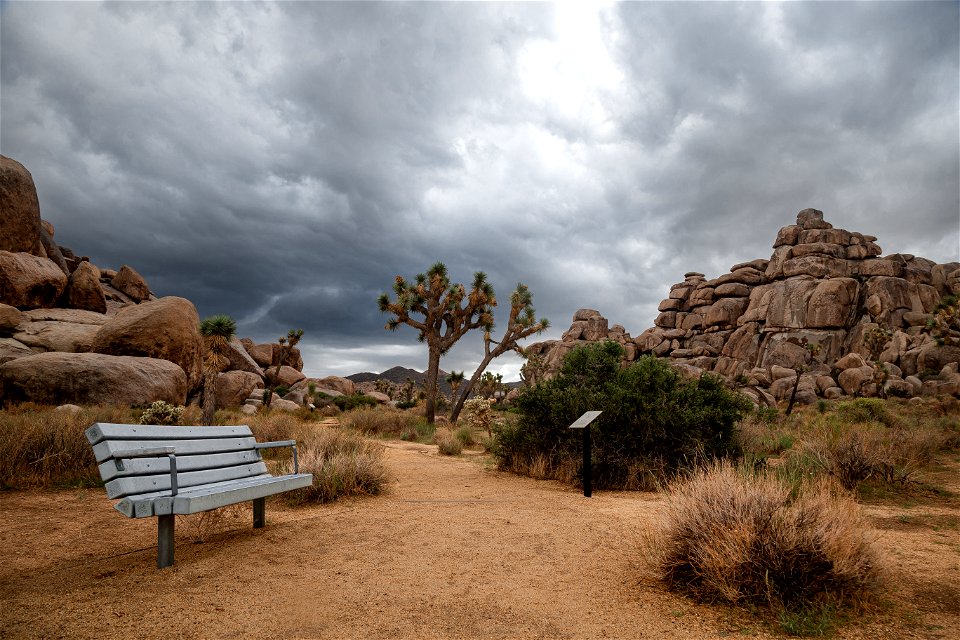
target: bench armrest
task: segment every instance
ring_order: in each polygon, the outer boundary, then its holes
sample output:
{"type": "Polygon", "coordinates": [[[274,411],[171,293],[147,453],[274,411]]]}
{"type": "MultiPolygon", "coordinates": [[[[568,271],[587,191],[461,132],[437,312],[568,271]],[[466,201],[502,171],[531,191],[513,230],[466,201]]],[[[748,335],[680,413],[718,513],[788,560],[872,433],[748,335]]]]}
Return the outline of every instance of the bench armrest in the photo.
{"type": "Polygon", "coordinates": [[[261,443],[257,443],[253,446],[256,450],[274,448],[287,447],[291,447],[292,451],[294,466],[294,474],[299,473],[298,464],[298,455],[296,441],[294,440],[286,440],[284,441],[280,441],[261,443]]]}
{"type": "Polygon", "coordinates": [[[176,496],[178,492],[177,471],[177,466],[174,446],[162,446],[160,447],[131,449],[118,451],[114,453],[114,461],[118,470],[123,471],[123,459],[130,459],[144,457],[157,457],[166,456],[169,460],[171,480],[171,496],[176,496]]]}

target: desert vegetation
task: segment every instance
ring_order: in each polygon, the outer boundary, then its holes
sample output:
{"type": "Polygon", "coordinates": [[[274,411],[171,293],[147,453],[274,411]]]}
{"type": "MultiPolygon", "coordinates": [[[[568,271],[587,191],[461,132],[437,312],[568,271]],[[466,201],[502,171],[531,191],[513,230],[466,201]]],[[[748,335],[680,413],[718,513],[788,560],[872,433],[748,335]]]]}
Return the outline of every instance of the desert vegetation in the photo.
{"type": "Polygon", "coordinates": [[[593,478],[596,488],[653,489],[678,470],[693,468],[700,460],[737,455],[733,425],[750,410],[747,399],[729,390],[719,378],[707,374],[696,380],[685,380],[665,362],[652,357],[644,357],[629,366],[621,368],[622,346],[610,341],[574,348],[566,357],[559,376],[523,390],[516,402],[519,419],[499,426],[495,453],[500,469],[570,482],[578,477],[582,450],[581,438],[567,427],[588,409],[604,412],[590,428],[594,429],[593,478]]]}

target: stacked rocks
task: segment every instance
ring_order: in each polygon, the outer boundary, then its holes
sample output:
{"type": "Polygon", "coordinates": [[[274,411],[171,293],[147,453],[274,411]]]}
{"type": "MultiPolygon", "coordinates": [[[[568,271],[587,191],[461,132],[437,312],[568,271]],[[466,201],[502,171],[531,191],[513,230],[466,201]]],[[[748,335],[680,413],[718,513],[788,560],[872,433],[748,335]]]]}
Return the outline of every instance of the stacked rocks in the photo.
{"type": "MultiPolygon", "coordinates": [[[[626,357],[628,361],[643,353],[669,357],[690,373],[710,371],[755,388],[754,396],[767,402],[788,396],[800,371],[800,401],[845,395],[877,395],[886,392],[909,396],[924,393],[958,393],[960,385],[954,370],[960,357],[959,347],[939,346],[923,329],[942,296],[960,294],[960,262],[940,264],[908,254],[895,254],[883,258],[875,237],[832,227],[818,210],[806,209],[798,213],[796,223],[779,230],[770,259],[758,259],[734,265],[728,274],[709,280],[702,273],[686,272],[683,281],[673,285],[660,306],[654,325],[634,339],[626,357]],[[874,367],[862,359],[871,354],[866,338],[879,326],[892,335],[878,360],[886,365],[886,376],[876,376],[874,367]],[[861,359],[843,357],[853,353],[861,359]]],[[[555,373],[568,345],[566,334],[561,343],[534,345],[533,351],[543,356],[549,373],[555,373]]],[[[631,344],[624,331],[621,343],[631,344]]]]}

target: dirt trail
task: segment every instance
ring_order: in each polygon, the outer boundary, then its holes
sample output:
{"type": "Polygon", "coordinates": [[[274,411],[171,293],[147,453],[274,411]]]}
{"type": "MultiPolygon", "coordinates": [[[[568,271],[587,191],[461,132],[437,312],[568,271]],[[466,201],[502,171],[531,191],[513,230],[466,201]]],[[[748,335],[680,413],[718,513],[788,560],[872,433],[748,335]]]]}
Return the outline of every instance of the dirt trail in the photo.
{"type": "MultiPolygon", "coordinates": [[[[189,522],[178,522],[177,565],[165,571],[155,570],[155,520],[128,520],[113,511],[102,490],[0,492],[0,545],[6,554],[0,566],[0,637],[21,638],[262,638],[715,638],[731,636],[776,637],[776,632],[744,613],[696,604],[662,590],[646,573],[641,555],[642,534],[660,511],[660,498],[654,494],[598,492],[590,500],[566,486],[489,471],[476,457],[439,457],[432,446],[388,442],[387,461],[396,479],[387,496],[291,510],[278,501],[268,504],[266,529],[250,530],[248,511],[240,527],[193,545],[189,522]]],[[[956,638],[960,611],[943,610],[930,610],[911,622],[884,614],[842,631],[840,638],[956,638]]],[[[896,543],[900,531],[887,531],[882,544],[896,543]]],[[[955,565],[958,549],[934,549],[929,553],[951,553],[955,565]]],[[[930,563],[922,552],[917,562],[930,563]]]]}

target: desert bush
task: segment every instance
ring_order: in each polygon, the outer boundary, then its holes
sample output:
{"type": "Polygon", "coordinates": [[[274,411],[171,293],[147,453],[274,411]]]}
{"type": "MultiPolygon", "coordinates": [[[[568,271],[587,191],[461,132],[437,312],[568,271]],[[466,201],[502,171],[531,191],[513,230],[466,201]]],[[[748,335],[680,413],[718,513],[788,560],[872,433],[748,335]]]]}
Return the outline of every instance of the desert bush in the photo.
{"type": "Polygon", "coordinates": [[[469,425],[475,428],[485,430],[489,437],[492,436],[494,426],[496,422],[492,408],[493,400],[488,398],[478,397],[466,401],[463,406],[462,419],[469,425]]]}
{"type": "Polygon", "coordinates": [[[839,418],[848,422],[863,423],[878,422],[888,426],[895,425],[895,417],[887,408],[887,404],[879,398],[855,398],[855,399],[838,403],[836,413],[839,418]]]}
{"type": "Polygon", "coordinates": [[[342,411],[350,411],[364,407],[375,407],[379,404],[377,400],[360,392],[353,394],[334,397],[331,402],[342,411]]]}
{"type": "MultiPolygon", "coordinates": [[[[298,445],[300,472],[314,474],[313,484],[309,487],[286,494],[293,503],[317,502],[324,503],[333,501],[341,497],[360,494],[377,495],[383,491],[389,481],[389,474],[383,459],[383,447],[378,443],[367,441],[360,435],[338,429],[320,427],[299,432],[298,445]]],[[[285,473],[292,473],[292,463],[287,462],[283,468],[285,473]]]]}
{"type": "Polygon", "coordinates": [[[365,434],[396,438],[400,438],[403,434],[416,431],[417,416],[390,408],[363,408],[352,411],[343,415],[340,423],[346,427],[365,434]]]}
{"type": "Polygon", "coordinates": [[[809,425],[802,437],[802,443],[798,453],[814,468],[836,478],[845,489],[854,490],[865,480],[870,478],[889,483],[906,483],[919,470],[931,463],[936,453],[949,439],[949,434],[935,424],[899,424],[893,427],[886,427],[877,423],[853,423],[829,419],[825,421],[816,421],[809,425]]]}
{"type": "Polygon", "coordinates": [[[734,434],[734,439],[746,458],[753,460],[761,460],[769,456],[777,456],[790,449],[794,444],[795,436],[784,427],[774,422],[770,422],[754,413],[740,421],[737,425],[734,434]]]}
{"type": "Polygon", "coordinates": [[[684,380],[665,362],[646,355],[624,369],[620,364],[623,350],[616,342],[607,341],[573,349],[566,357],[559,374],[554,378],[522,391],[515,403],[520,413],[518,421],[497,427],[498,445],[495,454],[500,468],[523,473],[534,460],[546,458],[548,467],[566,473],[571,463],[582,458],[582,437],[568,429],[569,425],[587,410],[600,410],[604,413],[589,427],[593,430],[593,481],[596,488],[654,488],[661,479],[663,472],[691,466],[696,459],[730,455],[738,451],[732,436],[734,425],[752,406],[745,397],[728,389],[719,377],[705,375],[695,380],[684,380]]]}
{"type": "Polygon", "coordinates": [[[239,420],[248,425],[259,442],[267,442],[294,439],[300,428],[301,422],[296,416],[288,412],[276,411],[267,411],[248,416],[242,416],[228,421],[235,423],[239,420]]]}
{"type": "Polygon", "coordinates": [[[453,434],[463,447],[470,447],[478,443],[470,426],[465,425],[458,428],[453,434]]]}
{"type": "Polygon", "coordinates": [[[0,487],[13,488],[77,486],[100,486],[101,481],[92,449],[84,435],[85,429],[95,422],[134,423],[134,414],[129,408],[101,407],[87,407],[78,412],[58,411],[51,407],[26,403],[21,405],[8,406],[0,415],[0,487]]]}
{"type": "Polygon", "coordinates": [[[144,410],[140,417],[139,424],[146,425],[180,425],[184,412],[184,407],[170,404],[162,400],[159,400],[152,403],[148,408],[144,410]]]}
{"type": "Polygon", "coordinates": [[[438,450],[441,455],[459,455],[462,451],[462,444],[448,428],[441,428],[436,430],[434,437],[434,443],[438,446],[438,450]]]}
{"type": "Polygon", "coordinates": [[[716,463],[671,486],[667,495],[665,524],[653,540],[652,551],[663,580],[672,588],[684,591],[699,599],[770,608],[775,612],[801,612],[825,603],[843,605],[858,604],[870,598],[881,582],[881,558],[867,533],[867,529],[854,501],[825,480],[807,485],[796,495],[771,476],[740,474],[729,463],[716,463]]]}

